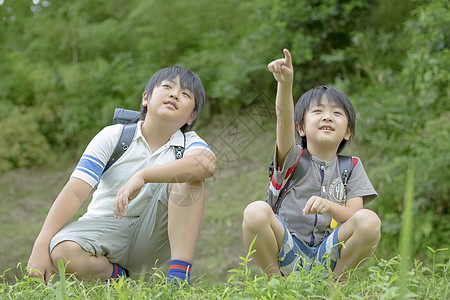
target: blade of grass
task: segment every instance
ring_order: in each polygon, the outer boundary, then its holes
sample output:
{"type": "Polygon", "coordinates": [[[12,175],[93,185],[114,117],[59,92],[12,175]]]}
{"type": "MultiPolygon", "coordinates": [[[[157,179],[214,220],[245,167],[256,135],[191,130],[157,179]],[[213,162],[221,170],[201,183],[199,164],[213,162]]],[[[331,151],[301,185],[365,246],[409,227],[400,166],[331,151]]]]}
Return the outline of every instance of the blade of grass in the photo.
{"type": "Polygon", "coordinates": [[[407,298],[407,282],[408,270],[410,251],[411,233],[412,223],[412,205],[414,198],[414,181],[415,167],[412,163],[408,168],[407,172],[406,185],[406,189],[405,194],[403,211],[402,226],[400,238],[400,253],[401,257],[400,268],[400,281],[399,279],[400,296],[403,300],[407,298]]]}
{"type": "Polygon", "coordinates": [[[66,298],[66,283],[65,268],[64,264],[62,260],[58,260],[58,265],[59,279],[60,277],[59,283],[57,287],[57,299],[65,300],[66,298]]]}

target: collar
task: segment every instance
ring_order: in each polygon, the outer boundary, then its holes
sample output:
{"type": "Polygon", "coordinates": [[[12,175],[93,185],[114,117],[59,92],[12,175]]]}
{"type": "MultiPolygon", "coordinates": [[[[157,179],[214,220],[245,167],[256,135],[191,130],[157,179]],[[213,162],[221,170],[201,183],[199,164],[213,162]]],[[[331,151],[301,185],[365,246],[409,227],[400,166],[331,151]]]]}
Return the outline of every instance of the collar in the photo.
{"type": "Polygon", "coordinates": [[[171,137],[169,140],[166,144],[168,146],[180,146],[185,147],[185,137],[181,130],[177,130],[171,137]]]}
{"type": "MultiPolygon", "coordinates": [[[[179,130],[178,130],[174,133],[166,144],[161,147],[162,149],[165,146],[169,147],[170,146],[180,146],[185,147],[185,137],[179,128],[179,130]]],[[[136,132],[136,139],[143,139],[145,142],[145,138],[143,137],[142,130],[142,125],[144,121],[140,120],[142,121],[138,121],[138,124],[136,132]]]]}
{"type": "Polygon", "coordinates": [[[311,155],[311,159],[317,163],[325,167],[327,167],[331,166],[335,164],[337,160],[337,156],[335,155],[331,161],[325,161],[320,159],[316,157],[311,155]]]}

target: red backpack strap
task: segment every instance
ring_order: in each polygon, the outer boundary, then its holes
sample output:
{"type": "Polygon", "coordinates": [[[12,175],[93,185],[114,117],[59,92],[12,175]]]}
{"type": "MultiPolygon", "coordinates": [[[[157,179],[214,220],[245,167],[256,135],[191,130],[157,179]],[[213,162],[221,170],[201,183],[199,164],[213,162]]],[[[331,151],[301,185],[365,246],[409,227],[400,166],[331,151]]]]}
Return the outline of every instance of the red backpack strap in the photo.
{"type": "Polygon", "coordinates": [[[311,156],[307,150],[308,149],[302,149],[302,152],[296,167],[292,172],[290,179],[288,181],[280,191],[279,195],[273,207],[272,208],[274,213],[277,214],[282,202],[289,191],[304,177],[308,170],[310,166],[311,156]]]}
{"type": "Polygon", "coordinates": [[[356,166],[358,162],[358,158],[353,158],[353,168],[355,168],[355,166],[356,166]]]}

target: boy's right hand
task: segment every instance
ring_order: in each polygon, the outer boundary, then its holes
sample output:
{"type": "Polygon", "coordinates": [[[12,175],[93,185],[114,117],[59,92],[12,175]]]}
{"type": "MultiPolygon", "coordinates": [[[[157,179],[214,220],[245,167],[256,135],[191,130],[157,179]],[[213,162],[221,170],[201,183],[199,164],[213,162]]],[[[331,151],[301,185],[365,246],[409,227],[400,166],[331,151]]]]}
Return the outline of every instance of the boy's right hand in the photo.
{"type": "Polygon", "coordinates": [[[130,201],[137,197],[145,183],[143,176],[142,177],[138,171],[131,177],[119,191],[117,195],[113,205],[114,212],[114,216],[119,219],[121,219],[127,215],[126,211],[128,207],[130,201]]]}
{"type": "Polygon", "coordinates": [[[281,59],[278,59],[269,63],[268,67],[269,71],[273,74],[274,78],[280,83],[286,84],[287,83],[292,84],[293,78],[293,73],[292,58],[290,53],[288,49],[283,49],[283,54],[284,52],[285,57],[281,59]]]}
{"type": "Polygon", "coordinates": [[[49,253],[47,248],[45,249],[33,249],[27,264],[27,271],[31,278],[38,278],[44,281],[46,285],[52,286],[51,285],[50,279],[52,275],[52,265],[49,253]]]}

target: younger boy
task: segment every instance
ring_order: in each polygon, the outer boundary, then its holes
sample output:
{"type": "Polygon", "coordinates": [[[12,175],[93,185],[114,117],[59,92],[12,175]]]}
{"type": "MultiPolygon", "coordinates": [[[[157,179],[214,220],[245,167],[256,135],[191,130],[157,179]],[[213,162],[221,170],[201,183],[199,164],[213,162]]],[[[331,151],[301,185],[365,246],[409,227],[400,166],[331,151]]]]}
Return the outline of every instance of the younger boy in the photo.
{"type": "Polygon", "coordinates": [[[297,103],[294,110],[292,95],[293,71],[291,56],[288,50],[284,49],[285,58],[273,61],[267,66],[278,83],[276,99],[277,134],[273,174],[269,188],[267,202],[257,201],[248,205],[244,212],[243,229],[244,244],[248,248],[254,239],[255,261],[269,277],[276,275],[287,275],[301,267],[307,272],[316,263],[326,264],[328,257],[330,261],[330,267],[336,277],[353,268],[371,256],[380,238],[380,220],[374,212],[363,208],[363,205],[374,199],[377,195],[370,182],[359,159],[354,156],[352,174],[345,189],[341,178],[336,156],[354,133],[355,123],[355,115],[352,105],[345,94],[333,88],[326,86],[317,87],[303,94],[297,103]],[[308,151],[311,156],[311,162],[306,174],[284,199],[276,215],[272,209],[281,190],[289,180],[304,151],[308,151]],[[301,146],[295,142],[295,133],[301,137],[301,146]],[[330,228],[333,219],[340,225],[335,229],[330,228]]]}
{"type": "Polygon", "coordinates": [[[123,126],[119,124],[106,127],[94,137],[86,149],[71,177],[55,201],[34,244],[28,264],[29,276],[41,278],[48,284],[53,269],[57,269],[57,260],[62,259],[67,265],[66,272],[75,274],[78,278],[108,279],[149,271],[155,266],[159,266],[171,259],[168,280],[189,280],[197,240],[204,214],[204,179],[213,176],[215,168],[215,157],[208,145],[194,132],[190,131],[201,111],[204,103],[205,94],[200,78],[189,69],[175,66],[163,69],[155,73],[149,81],[142,96],[141,109],[141,119],[138,123],[133,140],[123,155],[109,169],[103,171],[118,142],[123,126]],[[97,184],[97,188],[85,214],[77,221],[64,226],[72,217],[97,184]],[[175,159],[174,146],[185,146],[184,158],[175,159]]]}

